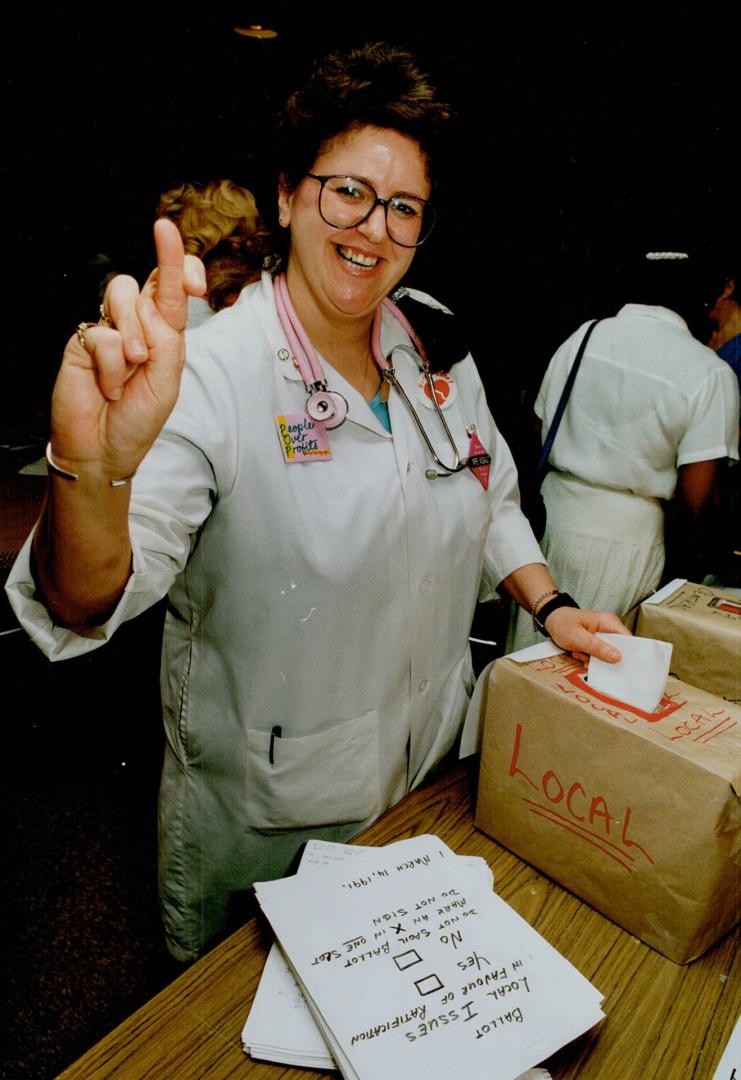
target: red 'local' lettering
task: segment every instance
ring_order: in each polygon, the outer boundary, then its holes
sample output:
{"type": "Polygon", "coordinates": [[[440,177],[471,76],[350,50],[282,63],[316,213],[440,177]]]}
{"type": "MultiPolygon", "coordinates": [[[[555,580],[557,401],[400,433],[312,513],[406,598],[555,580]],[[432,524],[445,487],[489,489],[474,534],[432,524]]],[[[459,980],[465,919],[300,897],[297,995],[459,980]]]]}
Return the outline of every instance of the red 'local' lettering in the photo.
{"type": "MultiPolygon", "coordinates": [[[[606,837],[611,835],[611,827],[615,819],[610,813],[606,799],[600,794],[589,797],[583,783],[577,780],[566,789],[554,769],[546,770],[538,784],[521,766],[520,761],[523,726],[517,722],[515,729],[512,753],[508,771],[510,777],[520,776],[533,789],[541,792],[550,803],[557,804],[563,803],[563,807],[574,820],[581,822],[587,821],[591,826],[600,821],[606,837]]],[[[620,841],[625,847],[638,849],[653,865],[653,860],[644,848],[628,836],[629,829],[632,818],[632,808],[628,805],[624,811],[620,841]]]]}

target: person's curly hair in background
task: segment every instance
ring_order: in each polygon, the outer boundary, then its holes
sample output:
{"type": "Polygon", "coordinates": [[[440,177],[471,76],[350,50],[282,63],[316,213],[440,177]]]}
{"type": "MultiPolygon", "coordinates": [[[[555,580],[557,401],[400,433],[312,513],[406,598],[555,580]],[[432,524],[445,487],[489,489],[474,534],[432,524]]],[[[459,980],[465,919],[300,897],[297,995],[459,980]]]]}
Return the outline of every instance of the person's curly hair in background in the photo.
{"type": "Polygon", "coordinates": [[[157,217],[167,217],[175,222],[183,238],[186,253],[196,255],[204,262],[207,281],[207,300],[212,310],[217,311],[234,303],[243,287],[259,278],[267,257],[271,254],[270,236],[263,224],[251,191],[227,179],[199,184],[186,182],[160,195],[157,217]]]}

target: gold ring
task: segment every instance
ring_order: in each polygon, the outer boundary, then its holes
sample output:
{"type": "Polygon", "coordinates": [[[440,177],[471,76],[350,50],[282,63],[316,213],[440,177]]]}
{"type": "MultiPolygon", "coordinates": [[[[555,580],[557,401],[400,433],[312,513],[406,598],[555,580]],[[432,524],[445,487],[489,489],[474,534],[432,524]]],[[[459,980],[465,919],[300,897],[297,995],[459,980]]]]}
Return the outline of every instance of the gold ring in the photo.
{"type": "Polygon", "coordinates": [[[76,329],[76,333],[81,346],[88,352],[88,347],[83,332],[90,328],[97,326],[99,324],[88,322],[81,322],[76,329]]]}
{"type": "Polygon", "coordinates": [[[111,319],[105,310],[104,303],[100,303],[99,313],[100,317],[99,322],[108,327],[113,327],[113,323],[111,319]]]}

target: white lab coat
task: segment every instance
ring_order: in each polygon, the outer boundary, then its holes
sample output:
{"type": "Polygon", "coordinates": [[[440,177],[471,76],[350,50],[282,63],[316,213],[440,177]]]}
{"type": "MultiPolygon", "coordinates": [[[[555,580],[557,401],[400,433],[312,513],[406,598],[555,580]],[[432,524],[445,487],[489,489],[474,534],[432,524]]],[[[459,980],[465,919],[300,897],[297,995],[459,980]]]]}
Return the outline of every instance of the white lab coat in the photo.
{"type": "MultiPolygon", "coordinates": [[[[167,745],[160,801],[160,883],[168,945],[177,957],[194,957],[222,931],[232,908],[253,881],[282,875],[301,842],[310,835],[345,840],[412,789],[455,743],[473,684],[467,637],[477,596],[488,599],[501,579],[525,563],[544,561],[528,524],[520,512],[512,458],[488,411],[481,382],[470,357],[455,367],[456,393],[445,414],[462,455],[468,451],[467,425],[473,424],[493,459],[488,492],[468,470],[453,477],[428,479],[429,455],[399,397],[390,393],[391,437],[355,390],[325,363],[329,387],[344,394],[350,405],[348,421],[330,434],[332,460],[285,464],[274,417],[305,411],[306,390],[290,358],[274,305],[271,279],[265,274],[237,303],[189,335],[182,388],[176,408],[133,482],[131,525],[134,571],[111,620],[84,639],[54,625],[35,597],[26,548],[8,582],[11,599],[30,635],[52,659],[75,655],[108,639],[116,627],[170,592],[161,675],[167,745]]],[[[444,461],[452,454],[436,415],[420,403],[416,361],[403,349],[392,360],[444,461]]],[[[383,351],[410,342],[395,320],[384,312],[383,351]]]]}

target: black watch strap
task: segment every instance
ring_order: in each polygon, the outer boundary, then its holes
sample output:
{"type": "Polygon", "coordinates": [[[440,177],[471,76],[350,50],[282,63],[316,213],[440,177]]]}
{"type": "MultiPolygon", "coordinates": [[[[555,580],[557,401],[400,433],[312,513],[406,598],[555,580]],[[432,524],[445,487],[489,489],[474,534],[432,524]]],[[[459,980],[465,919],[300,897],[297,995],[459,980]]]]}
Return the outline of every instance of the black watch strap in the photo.
{"type": "Polygon", "coordinates": [[[550,636],[545,627],[545,623],[549,615],[554,611],[563,607],[579,608],[579,604],[567,593],[559,593],[540,608],[537,613],[533,613],[533,623],[536,629],[546,637],[550,636]]]}

